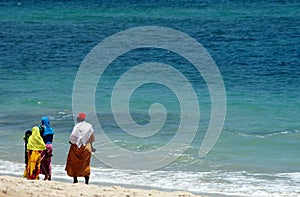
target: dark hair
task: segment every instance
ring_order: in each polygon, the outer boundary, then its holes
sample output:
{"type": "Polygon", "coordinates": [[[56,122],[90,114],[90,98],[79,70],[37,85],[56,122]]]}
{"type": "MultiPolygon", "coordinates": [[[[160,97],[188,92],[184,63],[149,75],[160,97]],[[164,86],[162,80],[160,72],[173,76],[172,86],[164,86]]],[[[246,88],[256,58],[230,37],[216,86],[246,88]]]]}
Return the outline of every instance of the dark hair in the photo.
{"type": "Polygon", "coordinates": [[[25,135],[31,135],[32,133],[32,131],[31,130],[27,130],[26,132],[25,130],[25,135]]]}

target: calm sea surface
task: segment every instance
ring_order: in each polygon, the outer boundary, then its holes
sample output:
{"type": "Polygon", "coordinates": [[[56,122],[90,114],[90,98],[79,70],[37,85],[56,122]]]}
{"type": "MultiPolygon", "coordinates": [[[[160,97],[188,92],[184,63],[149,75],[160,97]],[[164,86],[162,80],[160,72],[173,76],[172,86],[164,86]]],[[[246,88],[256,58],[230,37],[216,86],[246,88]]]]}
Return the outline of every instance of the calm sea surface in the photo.
{"type": "MultiPolygon", "coordinates": [[[[300,56],[300,1],[212,1],[208,0],[166,1],[119,1],[40,1],[0,2],[0,147],[0,174],[13,174],[21,177],[24,167],[24,144],[22,139],[25,130],[39,124],[42,116],[48,115],[55,130],[53,166],[53,179],[71,180],[64,171],[64,167],[69,146],[68,138],[74,124],[72,114],[72,94],[74,81],[78,70],[86,55],[99,43],[110,36],[133,27],[156,26],[171,28],[184,33],[197,40],[209,53],[217,65],[223,79],[226,91],[227,107],[225,123],[217,143],[205,158],[199,158],[198,151],[210,121],[211,105],[210,94],[204,80],[191,63],[177,54],[166,50],[153,48],[132,50],[114,60],[106,69],[96,88],[95,99],[95,106],[100,123],[107,136],[117,145],[128,150],[140,152],[154,150],[169,142],[174,136],[180,123],[181,113],[179,102],[174,92],[161,84],[148,83],[141,86],[131,95],[129,108],[132,117],[138,124],[145,125],[150,121],[148,111],[152,103],[161,103],[168,112],[164,126],[158,134],[148,138],[133,137],[124,132],[116,122],[112,113],[111,95],[115,85],[120,77],[132,67],[147,62],[158,62],[171,65],[184,75],[192,85],[199,99],[199,106],[201,110],[199,129],[193,141],[184,153],[179,155],[176,161],[155,171],[139,170],[135,171],[113,168],[105,164],[94,154],[92,161],[91,183],[127,184],[145,187],[149,186],[164,189],[177,189],[213,195],[266,196],[300,196],[300,190],[300,56]]],[[[96,142],[95,148],[102,152],[101,145],[96,142]]],[[[181,85],[180,81],[174,80],[174,85],[181,85]]],[[[166,71],[165,76],[172,75],[166,71]]]]}

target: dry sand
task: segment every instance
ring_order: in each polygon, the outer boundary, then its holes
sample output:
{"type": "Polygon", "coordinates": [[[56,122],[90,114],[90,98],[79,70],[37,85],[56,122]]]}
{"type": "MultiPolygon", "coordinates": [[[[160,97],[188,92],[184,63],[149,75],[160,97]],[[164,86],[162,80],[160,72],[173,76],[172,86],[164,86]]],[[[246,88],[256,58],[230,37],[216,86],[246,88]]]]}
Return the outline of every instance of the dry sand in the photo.
{"type": "Polygon", "coordinates": [[[46,197],[44,196],[59,197],[83,196],[106,197],[114,196],[123,197],[130,197],[134,196],[139,197],[150,197],[154,196],[167,197],[193,197],[197,196],[188,192],[183,191],[167,192],[154,190],[132,189],[125,188],[118,186],[109,186],[87,185],[83,183],[79,183],[75,184],[56,181],[30,180],[24,178],[20,178],[8,176],[0,176],[0,189],[1,187],[0,197],[6,196],[9,197],[21,196],[24,197],[46,197]]]}

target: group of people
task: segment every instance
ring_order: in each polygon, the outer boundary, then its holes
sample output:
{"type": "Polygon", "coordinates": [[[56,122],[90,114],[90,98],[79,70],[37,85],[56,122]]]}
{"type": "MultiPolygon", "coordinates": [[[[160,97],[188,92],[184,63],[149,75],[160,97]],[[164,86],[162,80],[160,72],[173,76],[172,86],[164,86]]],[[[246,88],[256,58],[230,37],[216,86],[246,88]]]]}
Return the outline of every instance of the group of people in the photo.
{"type": "Polygon", "coordinates": [[[51,180],[51,159],[53,150],[52,145],[53,140],[54,132],[50,125],[50,121],[48,117],[44,116],[41,121],[41,125],[33,127],[32,130],[27,130],[24,137],[25,143],[25,165],[26,167],[24,173],[24,177],[27,177],[29,179],[39,179],[39,174],[44,174],[45,176],[44,180],[51,180]]]}
{"type": "MultiPolygon", "coordinates": [[[[53,150],[52,144],[54,135],[54,130],[50,125],[50,121],[48,117],[44,116],[41,121],[41,126],[34,126],[31,130],[27,130],[24,137],[25,145],[25,167],[24,176],[28,179],[32,179],[39,180],[39,174],[45,175],[44,180],[51,180],[51,172],[52,170],[51,161],[53,150]]],[[[77,183],[78,181],[77,177],[85,177],[85,183],[88,184],[90,175],[90,161],[93,149],[92,144],[95,140],[93,126],[85,121],[86,117],[86,113],[80,112],[77,117],[77,124],[74,126],[69,140],[70,146],[69,152],[67,158],[65,170],[69,176],[73,177],[73,183],[77,183]]]]}

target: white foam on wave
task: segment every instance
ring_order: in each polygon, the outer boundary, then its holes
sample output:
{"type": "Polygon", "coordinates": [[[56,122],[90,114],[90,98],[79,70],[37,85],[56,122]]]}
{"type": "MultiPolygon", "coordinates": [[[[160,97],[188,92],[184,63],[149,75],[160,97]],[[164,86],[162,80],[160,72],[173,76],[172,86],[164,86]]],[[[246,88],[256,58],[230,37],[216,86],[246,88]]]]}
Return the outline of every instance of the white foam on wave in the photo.
{"type": "Polygon", "coordinates": [[[25,168],[25,164],[17,163],[12,163],[14,162],[0,160],[0,174],[10,174],[16,176],[22,176],[25,168]]]}
{"type": "Polygon", "coordinates": [[[98,180],[94,182],[101,182],[134,185],[155,187],[170,190],[187,190],[199,194],[204,193],[245,196],[296,196],[300,195],[300,191],[298,188],[299,182],[295,181],[295,179],[299,181],[299,173],[273,174],[265,174],[242,172],[243,171],[235,172],[212,171],[210,172],[193,172],[171,171],[134,171],[122,170],[95,168],[93,171],[91,179],[98,180]]]}
{"type": "MultiPolygon", "coordinates": [[[[251,173],[244,171],[233,172],[215,171],[208,172],[174,171],[140,171],[124,170],[108,168],[97,168],[91,168],[91,184],[98,184],[102,183],[126,185],[131,186],[151,187],[160,188],[166,190],[185,190],[196,193],[203,194],[237,195],[240,196],[300,196],[300,190],[299,186],[300,182],[300,172],[288,173],[275,173],[271,174],[257,173],[251,173]]],[[[0,174],[6,174],[18,176],[22,177],[24,169],[24,164],[0,160],[0,174]]],[[[52,174],[54,180],[64,180],[67,182],[72,182],[72,178],[67,176],[63,165],[53,165],[52,174]]]]}
{"type": "Polygon", "coordinates": [[[240,132],[235,132],[237,135],[245,137],[253,137],[262,138],[271,137],[279,135],[287,135],[297,133],[299,133],[299,130],[284,130],[280,131],[276,131],[262,132],[246,133],[240,132]]]}

